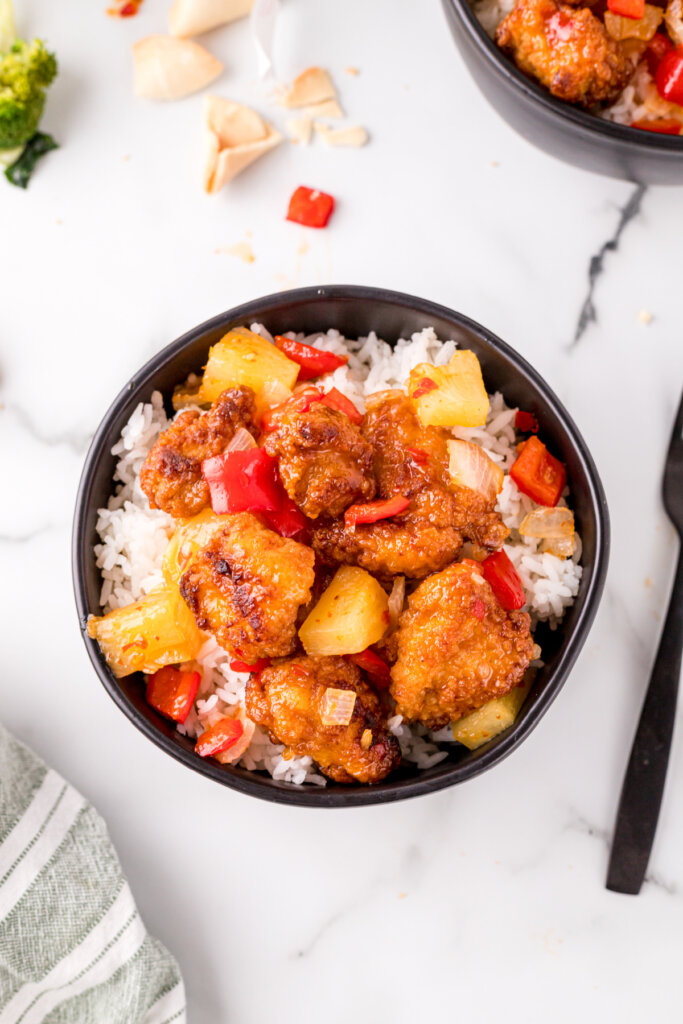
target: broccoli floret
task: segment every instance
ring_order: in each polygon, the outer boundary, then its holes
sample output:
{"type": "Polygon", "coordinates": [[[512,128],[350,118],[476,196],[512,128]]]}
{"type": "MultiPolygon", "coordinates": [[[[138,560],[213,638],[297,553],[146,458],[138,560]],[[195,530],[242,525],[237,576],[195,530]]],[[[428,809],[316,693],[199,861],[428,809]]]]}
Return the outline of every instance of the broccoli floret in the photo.
{"type": "Polygon", "coordinates": [[[27,142],[36,131],[45,105],[45,91],[57,74],[57,63],[54,55],[47,51],[40,39],[29,43],[16,39],[8,53],[0,58],[0,149],[12,149],[27,142]]]}

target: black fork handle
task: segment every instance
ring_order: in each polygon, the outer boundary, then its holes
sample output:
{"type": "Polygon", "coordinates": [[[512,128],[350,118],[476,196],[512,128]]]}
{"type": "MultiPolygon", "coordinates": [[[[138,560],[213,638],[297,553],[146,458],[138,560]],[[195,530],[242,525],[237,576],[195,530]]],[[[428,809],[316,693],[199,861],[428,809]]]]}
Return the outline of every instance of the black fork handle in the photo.
{"type": "Polygon", "coordinates": [[[644,879],[656,830],[664,787],[674,726],[683,646],[683,546],[679,555],[671,598],[624,780],[619,804],[606,884],[608,889],[627,894],[638,894],[644,879]]]}

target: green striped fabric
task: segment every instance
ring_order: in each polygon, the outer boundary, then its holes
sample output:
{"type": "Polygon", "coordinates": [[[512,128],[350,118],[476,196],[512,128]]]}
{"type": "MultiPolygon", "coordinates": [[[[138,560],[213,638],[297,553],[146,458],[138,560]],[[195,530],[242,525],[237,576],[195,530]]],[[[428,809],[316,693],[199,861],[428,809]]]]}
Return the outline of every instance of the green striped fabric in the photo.
{"type": "Polygon", "coordinates": [[[0,726],[0,1024],[186,1024],[184,987],[176,963],[164,947],[146,933],[102,819],[75,790],[0,726]]]}

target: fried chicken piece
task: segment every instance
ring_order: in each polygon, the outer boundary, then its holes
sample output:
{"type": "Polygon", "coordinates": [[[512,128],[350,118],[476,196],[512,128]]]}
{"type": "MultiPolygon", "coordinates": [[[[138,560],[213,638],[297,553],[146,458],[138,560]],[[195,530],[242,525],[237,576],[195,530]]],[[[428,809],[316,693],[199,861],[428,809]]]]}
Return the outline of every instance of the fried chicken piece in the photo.
{"type": "Polygon", "coordinates": [[[431,728],[439,728],[478,708],[490,700],[504,695],[521,682],[532,657],[534,642],[531,636],[529,615],[521,611],[506,612],[497,601],[488,583],[468,564],[455,564],[423,581],[410,596],[407,609],[401,616],[398,633],[398,659],[392,669],[391,693],[396,702],[396,711],[408,722],[418,721],[431,728]]]}
{"type": "Polygon", "coordinates": [[[401,757],[398,741],[386,728],[386,717],[377,696],[363,679],[358,667],[341,657],[312,657],[300,656],[279,663],[251,677],[246,689],[246,710],[251,719],[268,730],[273,741],[285,744],[287,754],[311,756],[323,773],[339,783],[377,783],[399,765],[401,757]],[[324,726],[322,721],[325,693],[328,688],[355,691],[356,699],[349,725],[324,726]]]}
{"type": "Polygon", "coordinates": [[[554,96],[586,108],[614,102],[629,80],[635,68],[620,43],[610,37],[602,21],[586,7],[577,8],[554,0],[518,0],[517,4],[498,26],[496,40],[501,49],[511,54],[518,67],[546,87],[554,96]]]}
{"type": "Polygon", "coordinates": [[[341,515],[352,502],[372,500],[375,493],[375,483],[372,473],[372,448],[362,437],[359,430],[344,413],[317,402],[305,411],[294,409],[280,418],[277,431],[267,436],[264,447],[270,455],[278,458],[280,474],[289,497],[294,500],[305,515],[313,519],[322,514],[332,517],[341,515]]]}
{"type": "Polygon", "coordinates": [[[499,548],[509,533],[493,505],[471,489],[454,485],[449,474],[447,441],[451,435],[444,428],[422,426],[407,396],[399,390],[371,395],[361,432],[373,448],[373,468],[380,498],[387,499],[399,494],[412,500],[405,514],[348,529],[342,521],[322,522],[313,531],[312,544],[324,564],[352,563],[380,575],[402,574],[416,579],[443,568],[455,558],[465,537],[487,548],[499,548]]]}
{"type": "Polygon", "coordinates": [[[293,651],[296,643],[296,621],[299,608],[309,601],[314,578],[314,556],[310,548],[267,529],[249,512],[222,517],[226,524],[215,531],[206,545],[200,549],[180,580],[180,591],[200,628],[213,634],[220,645],[232,655],[249,664],[261,658],[286,656],[293,651]]]}
{"type": "Polygon", "coordinates": [[[203,413],[196,409],[189,409],[181,413],[167,430],[162,433],[150,451],[140,471],[140,484],[153,509],[161,509],[177,518],[193,517],[211,502],[209,488],[201,472],[202,460],[222,453],[241,426],[256,435],[254,392],[248,387],[240,386],[224,390],[207,412],[203,413]]]}

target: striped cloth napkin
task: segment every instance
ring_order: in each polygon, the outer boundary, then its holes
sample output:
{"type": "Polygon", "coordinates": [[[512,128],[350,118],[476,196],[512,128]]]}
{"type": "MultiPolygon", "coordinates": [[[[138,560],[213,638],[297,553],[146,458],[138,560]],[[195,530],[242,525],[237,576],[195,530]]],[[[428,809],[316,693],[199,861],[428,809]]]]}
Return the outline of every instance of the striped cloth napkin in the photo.
{"type": "Polygon", "coordinates": [[[80,794],[0,726],[0,1024],[186,1024],[184,987],[176,963],[162,945],[147,934],[101,818],[80,794]]]}

